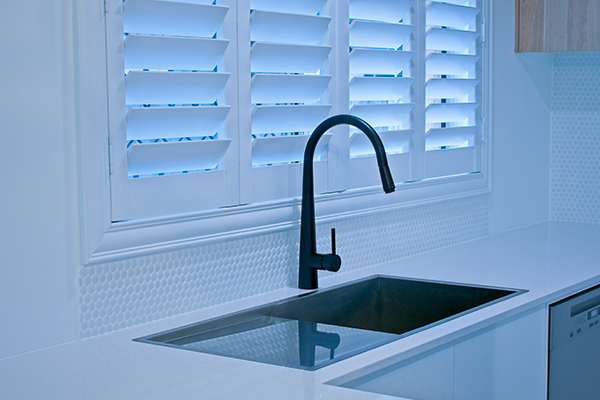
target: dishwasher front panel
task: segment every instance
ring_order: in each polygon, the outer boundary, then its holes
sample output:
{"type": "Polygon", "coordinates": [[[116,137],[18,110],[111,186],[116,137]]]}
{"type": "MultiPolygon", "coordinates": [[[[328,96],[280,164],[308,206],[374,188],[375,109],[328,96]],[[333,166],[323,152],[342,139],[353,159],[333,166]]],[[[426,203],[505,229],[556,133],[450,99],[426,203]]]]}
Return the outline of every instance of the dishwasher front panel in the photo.
{"type": "Polygon", "coordinates": [[[550,324],[548,378],[548,400],[600,399],[600,285],[592,288],[550,305],[550,324]]]}

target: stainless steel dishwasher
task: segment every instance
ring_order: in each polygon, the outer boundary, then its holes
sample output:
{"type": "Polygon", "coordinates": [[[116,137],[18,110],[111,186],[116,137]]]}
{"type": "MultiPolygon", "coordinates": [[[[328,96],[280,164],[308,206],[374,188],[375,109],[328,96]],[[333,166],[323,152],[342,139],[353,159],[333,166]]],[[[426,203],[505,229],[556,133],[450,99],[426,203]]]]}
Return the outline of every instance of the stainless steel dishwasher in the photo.
{"type": "Polygon", "coordinates": [[[600,390],[599,385],[600,371],[600,286],[599,285],[550,305],[550,328],[548,374],[548,400],[600,399],[600,390]]]}

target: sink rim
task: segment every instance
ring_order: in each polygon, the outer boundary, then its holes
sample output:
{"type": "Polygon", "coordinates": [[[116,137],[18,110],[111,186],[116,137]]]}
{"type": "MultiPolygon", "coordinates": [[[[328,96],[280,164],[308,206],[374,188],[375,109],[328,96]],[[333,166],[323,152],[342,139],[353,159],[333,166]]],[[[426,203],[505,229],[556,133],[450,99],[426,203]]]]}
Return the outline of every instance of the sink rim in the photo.
{"type": "MultiPolygon", "coordinates": [[[[517,296],[527,292],[527,289],[522,289],[426,279],[404,277],[385,274],[376,274],[328,287],[307,290],[306,292],[271,302],[211,318],[165,330],[133,339],[133,341],[164,346],[184,350],[189,350],[228,357],[305,370],[313,371],[349,358],[353,356],[418,333],[517,296]],[[500,297],[402,333],[389,333],[379,330],[370,330],[362,328],[348,328],[365,330],[390,335],[389,339],[382,339],[371,345],[350,352],[339,357],[311,367],[269,361],[263,359],[249,358],[203,350],[196,350],[185,348],[180,344],[171,344],[170,341],[198,335],[207,335],[229,329],[234,330],[244,324],[255,322],[259,319],[266,317],[282,318],[268,314],[269,309],[306,298],[333,291],[376,279],[385,279],[437,284],[448,286],[453,286],[504,291],[509,292],[500,297]],[[181,335],[187,331],[194,332],[187,335],[181,335]]],[[[327,326],[348,327],[349,326],[327,324],[319,322],[327,326]]],[[[213,336],[216,337],[224,337],[228,334],[213,336]]],[[[287,319],[291,321],[300,319],[287,319]]],[[[198,341],[207,340],[209,337],[198,341]]]]}

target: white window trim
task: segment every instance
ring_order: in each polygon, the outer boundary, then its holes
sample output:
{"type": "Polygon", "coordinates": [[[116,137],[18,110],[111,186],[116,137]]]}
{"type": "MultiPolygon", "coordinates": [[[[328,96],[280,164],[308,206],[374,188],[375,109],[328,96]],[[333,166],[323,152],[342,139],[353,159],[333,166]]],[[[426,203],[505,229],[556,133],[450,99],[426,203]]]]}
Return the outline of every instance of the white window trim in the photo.
{"type": "MultiPolygon", "coordinates": [[[[81,259],[84,266],[152,254],[205,244],[225,241],[291,229],[299,227],[299,199],[291,199],[130,221],[111,222],[109,155],[108,102],[106,74],[105,19],[104,0],[94,2],[75,2],[75,49],[77,104],[81,237],[81,259]]],[[[489,146],[491,139],[491,84],[490,73],[491,57],[490,40],[484,48],[485,65],[483,82],[485,97],[482,101],[486,118],[483,130],[485,138],[482,150],[482,172],[471,174],[399,184],[395,193],[386,196],[378,187],[315,196],[317,222],[332,221],[489,193],[491,189],[491,152],[489,146]]],[[[493,0],[489,0],[483,10],[486,22],[485,34],[488,38],[491,30],[490,8],[493,0]]]]}

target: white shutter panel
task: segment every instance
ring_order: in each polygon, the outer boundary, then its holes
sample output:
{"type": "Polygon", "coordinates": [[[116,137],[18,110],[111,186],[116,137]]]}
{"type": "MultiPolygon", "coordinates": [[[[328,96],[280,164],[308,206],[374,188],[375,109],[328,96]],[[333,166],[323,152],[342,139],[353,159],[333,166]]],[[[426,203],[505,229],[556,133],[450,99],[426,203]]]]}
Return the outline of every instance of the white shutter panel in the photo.
{"type": "Polygon", "coordinates": [[[126,112],[124,130],[125,140],[116,140],[113,146],[127,145],[126,160],[113,166],[114,181],[126,188],[126,195],[119,199],[127,204],[122,211],[116,213],[116,219],[131,219],[211,208],[226,205],[226,173],[223,160],[231,141],[223,130],[230,108],[224,101],[224,91],[231,73],[222,71],[224,55],[230,41],[217,38],[229,9],[206,0],[126,0],[122,6],[124,40],[121,42],[124,71],[124,93],[126,112]],[[207,184],[212,185],[211,190],[205,190],[207,184]]]}
{"type": "MultiPolygon", "coordinates": [[[[331,48],[326,43],[331,18],[322,14],[326,7],[326,1],[288,1],[251,0],[250,29],[251,51],[250,67],[252,76],[251,85],[251,116],[253,189],[252,202],[299,196],[301,192],[301,163],[308,136],[320,122],[329,116],[332,106],[327,103],[327,91],[331,77],[325,73],[331,48]]],[[[322,138],[315,159],[316,190],[326,191],[326,176],[324,172],[326,155],[327,138],[322,138]]]]}
{"type": "Polygon", "coordinates": [[[476,5],[474,0],[455,0],[453,1],[433,1],[429,3],[426,13],[427,32],[426,37],[426,107],[425,176],[432,177],[481,171],[481,98],[479,86],[481,71],[481,56],[482,52],[480,10],[476,5]]]}
{"type": "MultiPolygon", "coordinates": [[[[300,196],[303,153],[309,133],[332,113],[348,112],[366,120],[379,132],[388,153],[388,161],[396,182],[418,181],[428,178],[481,171],[482,159],[483,65],[482,4],[481,0],[349,0],[345,3],[322,0],[107,0],[107,40],[109,93],[111,193],[113,220],[140,218],[300,196]]],[[[322,137],[314,159],[316,192],[322,192],[380,185],[373,148],[362,132],[344,127],[349,136],[322,137]],[[350,169],[341,177],[339,169],[350,169]]]]}
{"type": "MultiPolygon", "coordinates": [[[[388,159],[394,178],[397,182],[408,180],[410,156],[410,139],[414,131],[411,123],[412,107],[411,90],[414,80],[411,76],[410,64],[414,54],[411,50],[411,35],[414,29],[409,20],[413,0],[349,0],[349,15],[350,19],[349,32],[350,113],[363,119],[373,126],[381,136],[388,155],[388,159]]],[[[363,133],[351,128],[350,147],[350,166],[352,177],[349,187],[354,188],[380,184],[372,146],[363,133]]]]}

